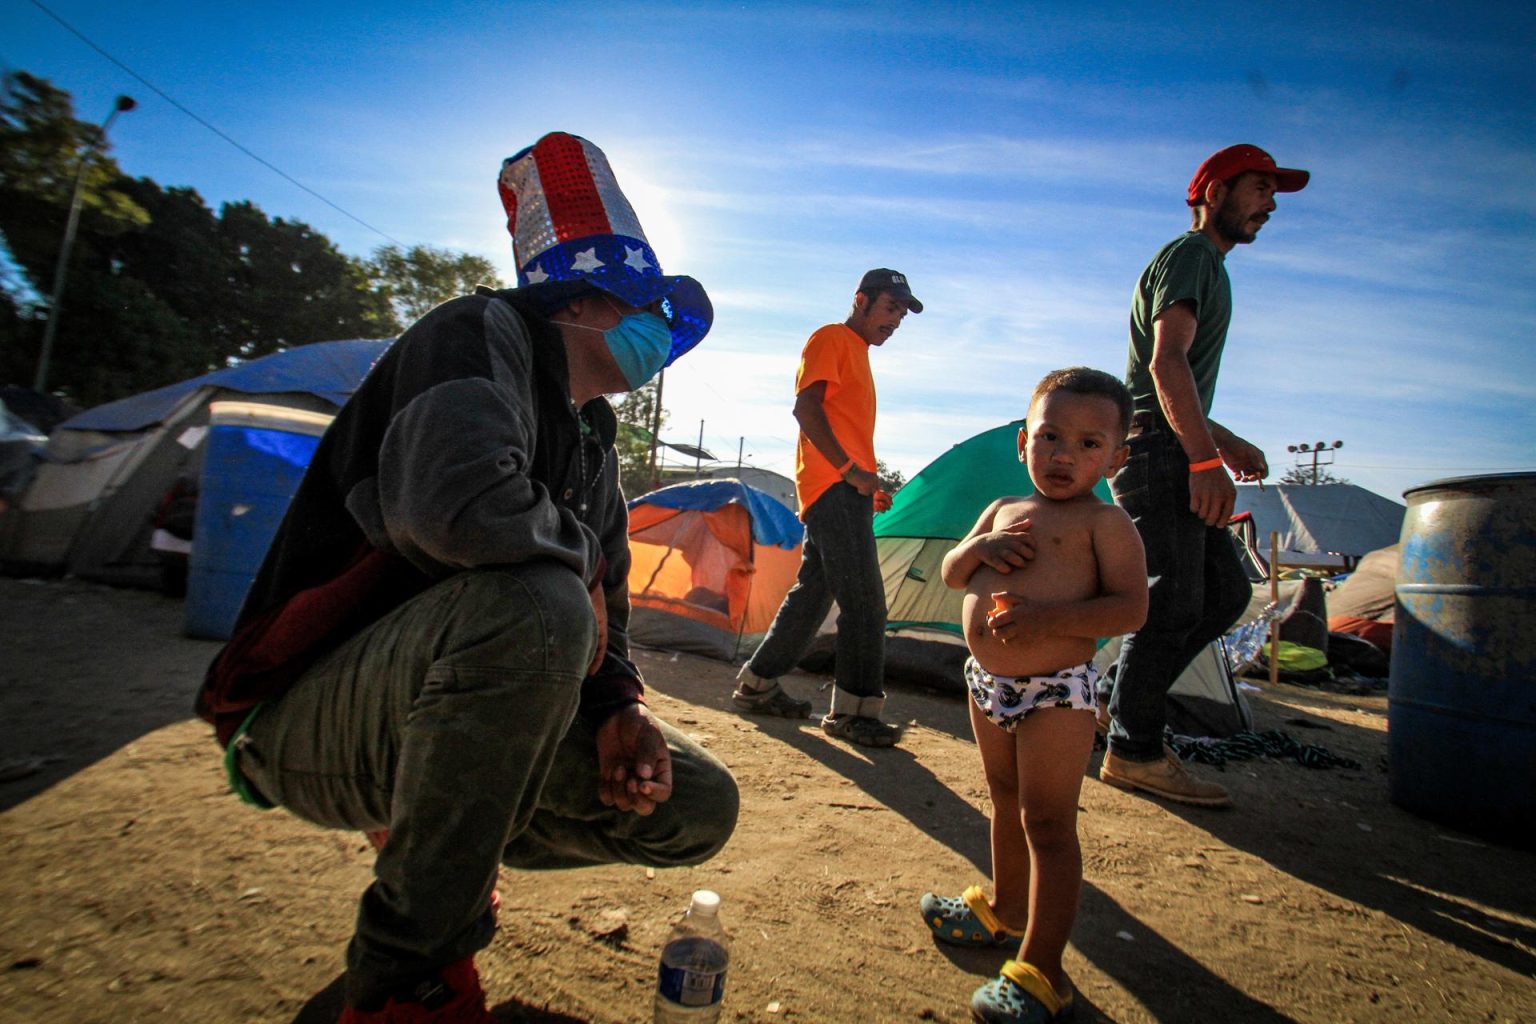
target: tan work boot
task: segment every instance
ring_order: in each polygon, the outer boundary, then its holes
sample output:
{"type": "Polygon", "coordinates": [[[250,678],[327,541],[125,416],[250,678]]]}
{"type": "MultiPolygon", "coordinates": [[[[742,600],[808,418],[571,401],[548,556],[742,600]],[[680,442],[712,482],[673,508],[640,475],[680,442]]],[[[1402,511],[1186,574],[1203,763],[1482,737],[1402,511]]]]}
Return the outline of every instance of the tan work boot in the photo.
{"type": "Polygon", "coordinates": [[[1191,774],[1175,754],[1165,746],[1163,759],[1149,762],[1136,762],[1123,759],[1107,751],[1099,775],[1101,781],[1127,791],[1140,791],[1180,803],[1210,807],[1226,807],[1231,805],[1231,798],[1227,790],[1218,784],[1201,780],[1191,774]]]}

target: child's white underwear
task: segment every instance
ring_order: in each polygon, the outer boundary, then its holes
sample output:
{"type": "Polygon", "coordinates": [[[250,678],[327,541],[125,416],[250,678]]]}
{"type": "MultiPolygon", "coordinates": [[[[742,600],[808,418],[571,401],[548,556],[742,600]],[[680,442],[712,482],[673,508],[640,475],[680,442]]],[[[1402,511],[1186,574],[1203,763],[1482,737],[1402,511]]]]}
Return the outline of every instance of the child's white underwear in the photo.
{"type": "Polygon", "coordinates": [[[965,666],[965,679],[972,699],[989,720],[1008,731],[1013,731],[1024,717],[1038,709],[1054,707],[1096,711],[1095,685],[1099,672],[1090,662],[1043,676],[1017,678],[990,674],[981,667],[974,657],[968,657],[965,666]]]}

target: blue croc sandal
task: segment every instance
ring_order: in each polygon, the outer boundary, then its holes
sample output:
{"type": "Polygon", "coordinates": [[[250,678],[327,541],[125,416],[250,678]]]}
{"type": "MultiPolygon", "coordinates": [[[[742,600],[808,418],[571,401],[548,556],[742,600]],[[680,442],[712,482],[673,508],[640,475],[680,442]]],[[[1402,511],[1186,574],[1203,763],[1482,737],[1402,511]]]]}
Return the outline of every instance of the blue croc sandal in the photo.
{"type": "Polygon", "coordinates": [[[1000,921],[988,903],[981,887],[974,885],[965,890],[959,897],[942,897],[932,893],[925,894],[921,901],[922,916],[936,938],[948,944],[973,947],[998,947],[1020,942],[1024,932],[1010,930],[1000,921]]]}
{"type": "Polygon", "coordinates": [[[1075,1010],[1075,999],[1069,982],[1065,995],[1055,990],[1047,978],[1034,965],[1009,959],[1002,967],[999,975],[976,990],[971,999],[971,1019],[979,1024],[1055,1024],[1069,1020],[1075,1010]]]}

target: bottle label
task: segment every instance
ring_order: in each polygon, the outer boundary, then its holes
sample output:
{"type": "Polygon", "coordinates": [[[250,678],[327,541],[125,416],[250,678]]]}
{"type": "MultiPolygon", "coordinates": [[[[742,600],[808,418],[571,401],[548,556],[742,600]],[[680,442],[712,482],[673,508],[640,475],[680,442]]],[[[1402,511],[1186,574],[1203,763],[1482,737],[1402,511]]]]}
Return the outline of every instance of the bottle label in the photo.
{"type": "Polygon", "coordinates": [[[659,972],[658,991],[669,1001],[688,1007],[708,1006],[721,1001],[725,983],[725,972],[710,972],[668,967],[662,964],[659,972]]]}

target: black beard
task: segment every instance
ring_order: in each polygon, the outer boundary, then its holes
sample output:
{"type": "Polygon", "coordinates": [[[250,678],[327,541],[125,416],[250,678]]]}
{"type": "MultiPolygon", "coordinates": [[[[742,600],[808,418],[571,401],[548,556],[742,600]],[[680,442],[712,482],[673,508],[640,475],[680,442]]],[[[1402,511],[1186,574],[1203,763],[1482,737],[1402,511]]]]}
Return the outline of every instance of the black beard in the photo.
{"type": "Polygon", "coordinates": [[[1218,234],[1225,240],[1233,244],[1245,244],[1252,243],[1256,238],[1256,232],[1245,231],[1245,221],[1241,220],[1238,215],[1231,210],[1229,203],[1224,202],[1221,208],[1216,211],[1215,220],[1215,227],[1218,234]]]}

